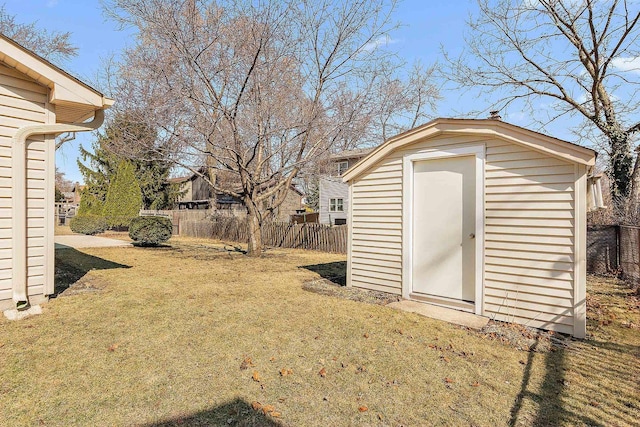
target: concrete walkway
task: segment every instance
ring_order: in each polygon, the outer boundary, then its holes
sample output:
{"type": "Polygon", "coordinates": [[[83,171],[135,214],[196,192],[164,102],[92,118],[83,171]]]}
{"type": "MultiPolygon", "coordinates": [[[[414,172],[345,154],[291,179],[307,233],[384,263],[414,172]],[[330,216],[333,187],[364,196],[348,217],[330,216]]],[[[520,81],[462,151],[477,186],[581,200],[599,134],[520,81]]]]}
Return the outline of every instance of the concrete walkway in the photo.
{"type": "Polygon", "coordinates": [[[131,243],[121,240],[102,237],[83,235],[57,235],[55,238],[55,249],[74,248],[86,248],[109,247],[124,247],[131,246],[131,243]]]}
{"type": "Polygon", "coordinates": [[[482,329],[489,322],[488,318],[470,313],[421,302],[408,300],[404,300],[397,302],[392,302],[386,306],[405,311],[416,313],[423,316],[475,329],[482,329]]]}

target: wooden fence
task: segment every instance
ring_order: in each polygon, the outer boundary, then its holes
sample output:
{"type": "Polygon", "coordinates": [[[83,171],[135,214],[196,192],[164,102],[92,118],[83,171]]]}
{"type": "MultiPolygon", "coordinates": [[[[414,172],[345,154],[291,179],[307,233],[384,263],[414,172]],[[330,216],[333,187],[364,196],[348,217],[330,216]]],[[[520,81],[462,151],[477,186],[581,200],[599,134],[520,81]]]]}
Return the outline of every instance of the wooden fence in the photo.
{"type": "MultiPolygon", "coordinates": [[[[348,230],[347,226],[332,226],[311,223],[297,224],[270,222],[263,225],[262,232],[263,244],[267,246],[286,248],[296,248],[346,254],[347,250],[348,230]]],[[[213,216],[204,220],[188,220],[180,222],[180,235],[202,238],[210,238],[245,243],[248,239],[248,229],[246,220],[242,218],[213,216]]]]}
{"type": "Polygon", "coordinates": [[[140,210],[140,216],[165,216],[172,219],[173,227],[173,235],[180,235],[181,231],[181,225],[186,221],[194,221],[203,220],[212,215],[213,210],[140,210]]]}

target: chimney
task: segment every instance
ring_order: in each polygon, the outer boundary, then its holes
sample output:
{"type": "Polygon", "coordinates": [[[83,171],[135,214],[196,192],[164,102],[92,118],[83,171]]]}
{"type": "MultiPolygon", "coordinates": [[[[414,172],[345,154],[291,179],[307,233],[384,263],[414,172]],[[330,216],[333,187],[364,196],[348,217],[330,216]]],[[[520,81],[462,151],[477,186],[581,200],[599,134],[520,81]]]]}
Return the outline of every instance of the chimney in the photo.
{"type": "Polygon", "coordinates": [[[490,114],[489,119],[494,120],[501,120],[501,116],[499,114],[499,110],[493,110],[495,111],[490,111],[490,114]]]}

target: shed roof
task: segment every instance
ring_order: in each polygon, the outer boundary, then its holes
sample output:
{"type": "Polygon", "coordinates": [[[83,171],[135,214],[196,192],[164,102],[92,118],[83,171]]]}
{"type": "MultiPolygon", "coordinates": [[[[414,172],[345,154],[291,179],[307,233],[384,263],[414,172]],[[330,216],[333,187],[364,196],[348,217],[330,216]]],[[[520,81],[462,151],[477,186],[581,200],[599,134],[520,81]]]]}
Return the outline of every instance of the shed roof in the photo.
{"type": "Polygon", "coordinates": [[[492,137],[527,147],[570,162],[591,166],[595,164],[597,154],[594,150],[518,126],[494,119],[471,119],[437,118],[425,124],[393,137],[380,145],[344,174],[343,181],[348,182],[356,178],[385,156],[401,147],[441,135],[475,135],[481,137],[492,137]]]}
{"type": "Polygon", "coordinates": [[[31,78],[37,82],[50,88],[49,103],[56,105],[56,121],[60,123],[70,123],[79,122],[93,116],[95,110],[109,108],[114,101],[106,97],[100,92],[61,69],[32,51],[22,46],[5,35],[0,34],[0,62],[31,78]]]}

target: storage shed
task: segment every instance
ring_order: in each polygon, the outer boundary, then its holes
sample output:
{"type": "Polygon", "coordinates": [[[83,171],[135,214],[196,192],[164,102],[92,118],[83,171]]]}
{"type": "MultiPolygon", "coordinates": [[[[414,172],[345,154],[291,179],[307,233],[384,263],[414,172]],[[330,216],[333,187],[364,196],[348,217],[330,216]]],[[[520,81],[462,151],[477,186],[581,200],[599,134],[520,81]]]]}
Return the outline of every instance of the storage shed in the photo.
{"type": "Polygon", "coordinates": [[[105,110],[113,103],[97,91],[10,39],[0,34],[0,310],[20,309],[43,302],[54,290],[54,222],[55,136],[61,133],[95,130],[102,124],[105,110]]]}
{"type": "Polygon", "coordinates": [[[406,298],[463,310],[504,321],[515,322],[583,337],[586,333],[586,222],[588,175],[595,163],[596,153],[592,150],[494,119],[437,119],[386,141],[346,173],[343,178],[348,183],[352,205],[350,212],[347,285],[397,294],[406,298]]]}

